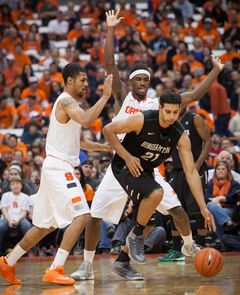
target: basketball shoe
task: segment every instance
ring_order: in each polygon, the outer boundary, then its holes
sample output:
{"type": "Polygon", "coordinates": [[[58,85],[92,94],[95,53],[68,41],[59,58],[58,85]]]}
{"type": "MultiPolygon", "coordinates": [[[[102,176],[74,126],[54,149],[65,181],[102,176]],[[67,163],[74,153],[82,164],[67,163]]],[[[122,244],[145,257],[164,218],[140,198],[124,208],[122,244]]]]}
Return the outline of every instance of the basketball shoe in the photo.
{"type": "Polygon", "coordinates": [[[123,262],[117,261],[115,260],[112,267],[111,273],[117,275],[118,275],[127,279],[128,280],[144,280],[144,276],[138,272],[131,266],[130,262],[123,262]]]}
{"type": "Polygon", "coordinates": [[[129,249],[129,254],[130,259],[136,263],[140,264],[144,264],[146,263],[146,259],[144,249],[144,244],[145,236],[143,235],[138,236],[131,231],[127,237],[126,240],[127,245],[129,249]]]}
{"type": "Polygon", "coordinates": [[[119,255],[123,249],[125,247],[122,245],[118,245],[114,247],[110,250],[110,254],[113,255],[119,255]]]}
{"type": "Polygon", "coordinates": [[[76,280],[93,280],[94,278],[93,270],[92,267],[92,263],[85,260],[83,262],[77,271],[71,274],[71,278],[72,278],[76,280]]]}
{"type": "Polygon", "coordinates": [[[186,245],[184,244],[181,249],[181,252],[186,256],[190,256],[194,258],[199,251],[201,251],[201,250],[196,244],[194,240],[192,243],[192,245],[186,245]]]}
{"type": "Polygon", "coordinates": [[[159,257],[158,260],[163,262],[180,261],[184,261],[185,259],[185,258],[182,252],[177,251],[172,249],[171,249],[167,251],[168,253],[168,254],[162,257],[159,257]]]}
{"type": "Polygon", "coordinates": [[[21,280],[17,279],[15,276],[15,267],[17,263],[16,262],[14,266],[9,266],[6,261],[4,256],[0,257],[0,273],[3,278],[8,282],[14,285],[21,284],[21,280]]]}
{"type": "Polygon", "coordinates": [[[42,277],[42,281],[53,284],[68,285],[74,285],[76,281],[70,278],[65,274],[64,273],[64,266],[60,266],[60,265],[55,268],[57,269],[51,269],[53,270],[47,269],[45,274],[43,278],[42,277]]]}

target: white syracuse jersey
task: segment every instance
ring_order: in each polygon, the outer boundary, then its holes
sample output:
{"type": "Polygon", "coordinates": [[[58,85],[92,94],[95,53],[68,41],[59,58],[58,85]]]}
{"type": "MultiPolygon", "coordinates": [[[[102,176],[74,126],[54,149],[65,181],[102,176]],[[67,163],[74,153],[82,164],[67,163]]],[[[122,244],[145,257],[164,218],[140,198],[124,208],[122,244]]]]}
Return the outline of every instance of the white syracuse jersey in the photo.
{"type": "MultiPolygon", "coordinates": [[[[143,100],[139,102],[133,97],[132,92],[129,92],[125,99],[119,112],[112,120],[113,122],[119,120],[126,119],[131,115],[136,113],[140,111],[154,110],[158,110],[159,106],[159,102],[158,99],[152,99],[148,97],[147,97],[143,100]]],[[[123,139],[125,135],[126,134],[121,134],[117,135],[119,139],[123,139]]]]}
{"type": "Polygon", "coordinates": [[[46,152],[47,154],[70,163],[74,167],[80,164],[79,156],[80,146],[80,137],[82,126],[78,123],[71,119],[65,124],[62,124],[57,121],[55,114],[57,105],[62,98],[69,98],[71,97],[68,93],[64,92],[57,98],[52,111],[49,129],[47,137],[46,146],[46,152]]]}

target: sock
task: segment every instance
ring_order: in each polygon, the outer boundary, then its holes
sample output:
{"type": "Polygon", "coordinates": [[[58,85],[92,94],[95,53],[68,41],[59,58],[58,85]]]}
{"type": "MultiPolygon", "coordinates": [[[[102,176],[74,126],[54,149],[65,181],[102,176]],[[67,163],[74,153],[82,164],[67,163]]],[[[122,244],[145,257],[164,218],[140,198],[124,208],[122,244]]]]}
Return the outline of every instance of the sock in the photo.
{"type": "Polygon", "coordinates": [[[181,236],[172,236],[173,244],[173,249],[178,251],[181,252],[181,236]]]}
{"type": "Polygon", "coordinates": [[[117,259],[116,260],[116,261],[123,262],[130,262],[130,257],[129,259],[128,253],[127,253],[122,250],[117,259]]]}
{"type": "Polygon", "coordinates": [[[14,248],[9,254],[5,256],[5,259],[7,263],[9,266],[13,266],[18,260],[18,259],[26,253],[26,251],[21,248],[19,244],[17,244],[14,248]]]}
{"type": "Polygon", "coordinates": [[[69,252],[63,249],[59,248],[56,255],[54,260],[50,268],[50,270],[54,269],[58,266],[60,265],[63,266],[69,254],[69,252]]]}
{"type": "Polygon", "coordinates": [[[204,235],[199,235],[198,233],[197,238],[197,244],[198,244],[204,247],[206,246],[205,235],[203,236],[204,235]]]}
{"type": "Polygon", "coordinates": [[[191,234],[187,236],[183,236],[181,235],[184,242],[184,244],[189,245],[191,246],[193,241],[192,236],[192,232],[189,233],[191,234]]]}
{"type": "Polygon", "coordinates": [[[94,255],[95,255],[95,251],[88,251],[84,249],[84,260],[89,261],[87,262],[93,263],[94,255]]]}
{"type": "Polygon", "coordinates": [[[145,228],[145,226],[141,225],[137,222],[137,223],[134,228],[133,231],[133,233],[137,235],[138,236],[143,235],[143,232],[145,228]]]}

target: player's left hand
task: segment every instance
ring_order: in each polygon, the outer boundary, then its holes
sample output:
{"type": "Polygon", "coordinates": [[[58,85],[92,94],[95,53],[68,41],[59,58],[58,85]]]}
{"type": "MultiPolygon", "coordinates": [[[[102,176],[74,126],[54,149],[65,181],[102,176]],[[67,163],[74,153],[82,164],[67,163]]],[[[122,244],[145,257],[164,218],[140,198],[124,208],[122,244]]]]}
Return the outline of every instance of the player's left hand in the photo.
{"type": "Polygon", "coordinates": [[[221,72],[224,67],[225,66],[218,57],[216,57],[213,55],[211,55],[211,60],[214,68],[216,68],[220,70],[221,72]]]}
{"type": "Polygon", "coordinates": [[[101,144],[102,149],[100,150],[105,151],[111,151],[112,149],[108,143],[104,143],[106,144],[101,144]]]}
{"type": "Polygon", "coordinates": [[[139,177],[141,175],[141,171],[143,171],[143,169],[140,162],[139,158],[138,158],[131,156],[126,159],[125,158],[125,162],[129,170],[134,177],[139,177]]]}
{"type": "Polygon", "coordinates": [[[216,228],[213,215],[211,214],[207,208],[206,206],[202,211],[201,209],[201,214],[202,214],[205,220],[205,228],[209,229],[211,231],[216,231],[216,228]]]}

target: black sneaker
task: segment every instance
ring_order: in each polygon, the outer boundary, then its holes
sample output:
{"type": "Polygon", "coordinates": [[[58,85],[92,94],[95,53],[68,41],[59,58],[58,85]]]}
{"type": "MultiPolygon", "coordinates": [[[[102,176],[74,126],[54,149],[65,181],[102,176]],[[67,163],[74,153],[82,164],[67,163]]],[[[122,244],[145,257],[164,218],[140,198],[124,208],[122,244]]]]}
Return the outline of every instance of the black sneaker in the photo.
{"type": "Polygon", "coordinates": [[[129,262],[120,262],[115,260],[112,267],[111,273],[117,275],[118,275],[127,279],[128,280],[144,280],[144,276],[138,272],[131,266],[129,262]]]}
{"type": "Polygon", "coordinates": [[[143,235],[138,236],[136,235],[131,231],[127,237],[126,240],[127,245],[129,249],[129,255],[130,259],[136,263],[140,264],[144,264],[146,263],[146,259],[144,249],[144,244],[145,236],[143,235]]]}
{"type": "Polygon", "coordinates": [[[107,237],[111,239],[112,239],[115,233],[115,228],[111,227],[109,227],[107,231],[107,237]]]}

